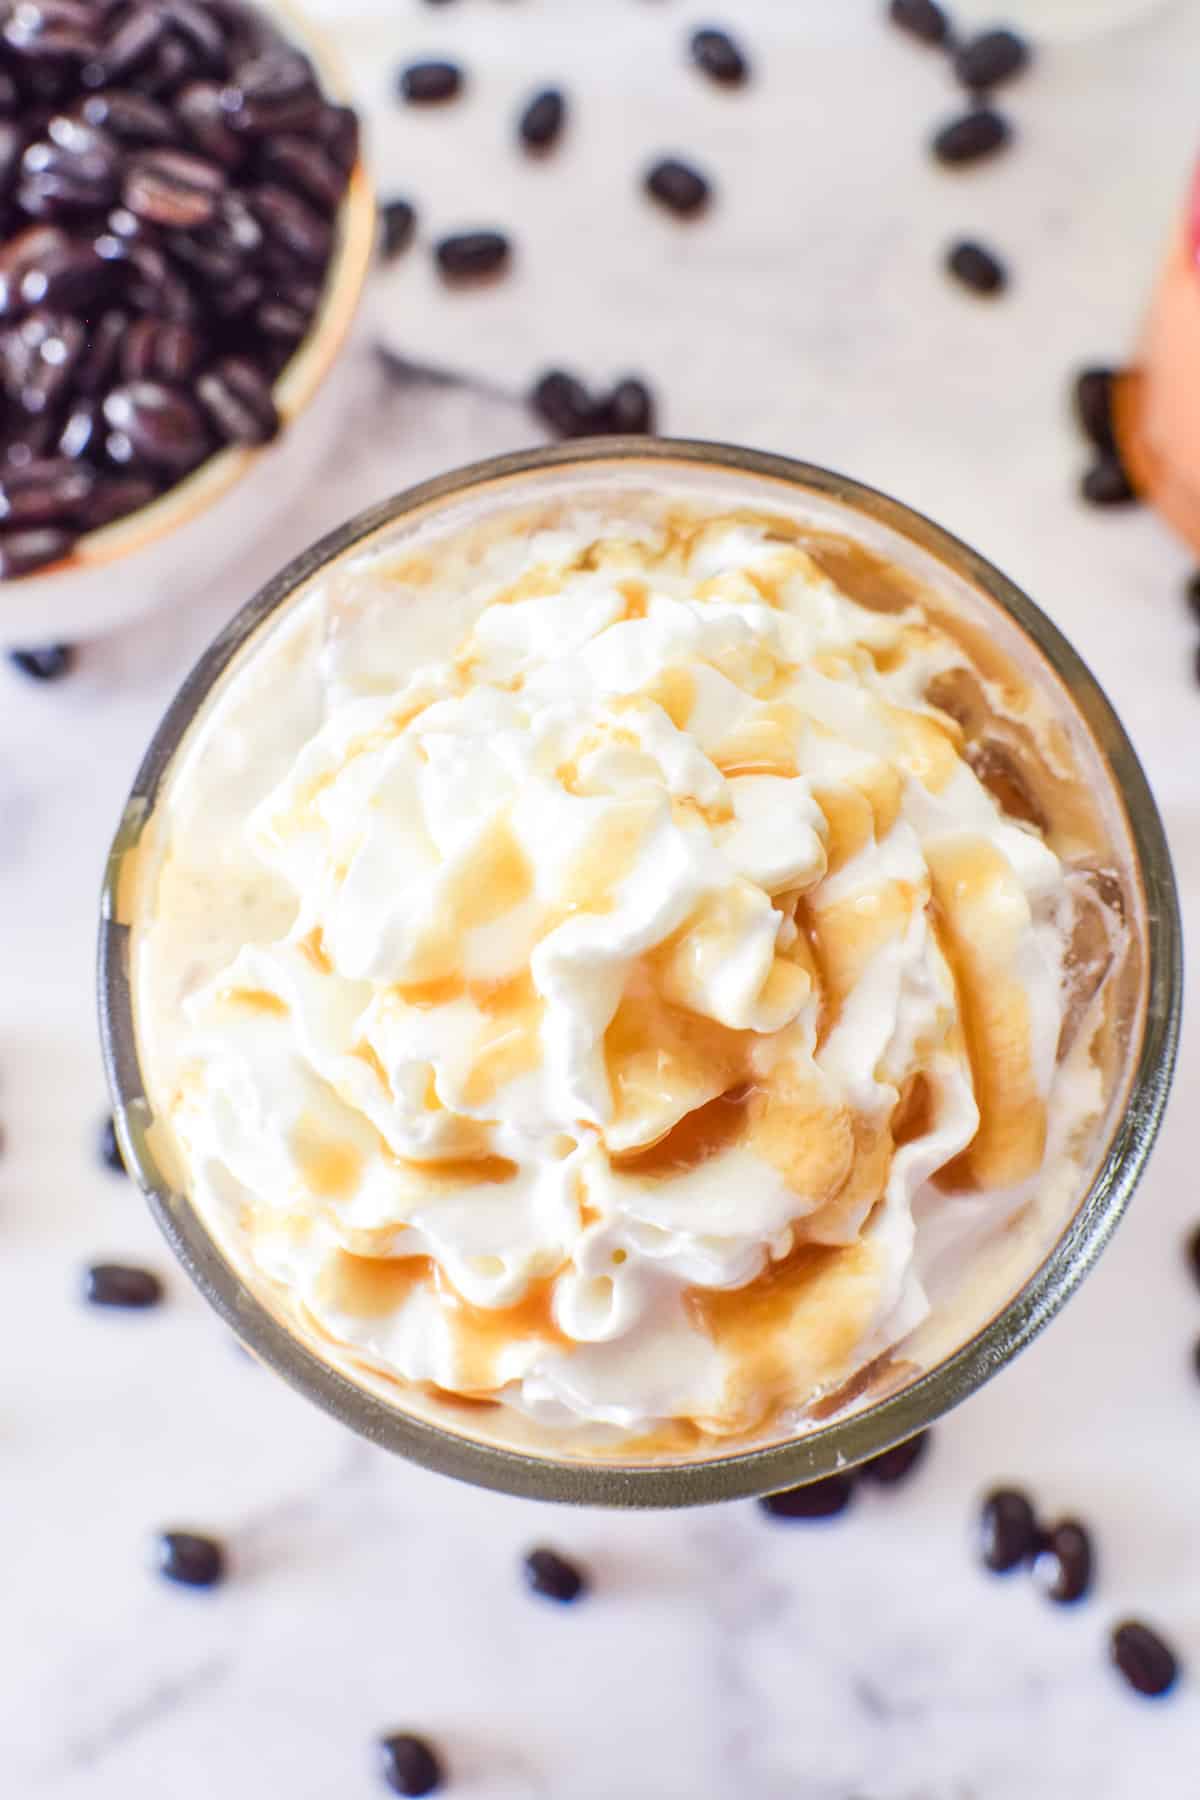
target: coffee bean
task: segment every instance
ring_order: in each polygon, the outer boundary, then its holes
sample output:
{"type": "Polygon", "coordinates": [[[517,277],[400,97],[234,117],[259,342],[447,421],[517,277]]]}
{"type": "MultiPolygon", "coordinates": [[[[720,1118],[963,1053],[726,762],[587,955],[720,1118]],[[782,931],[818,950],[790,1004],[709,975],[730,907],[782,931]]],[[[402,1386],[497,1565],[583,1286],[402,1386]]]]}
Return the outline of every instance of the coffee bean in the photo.
{"type": "Polygon", "coordinates": [[[1138,1692],[1149,1697],[1161,1696],[1173,1687],[1179,1674],[1179,1666],[1175,1655],[1165,1641],[1153,1630],[1142,1622],[1129,1620],[1112,1629],[1110,1651],[1113,1663],[1129,1684],[1138,1692]]]}
{"type": "Polygon", "coordinates": [[[723,30],[715,28],[702,28],[695,31],[690,38],[689,48],[692,59],[696,66],[712,80],[721,85],[741,85],[747,80],[749,72],[748,64],[743,52],[733,38],[723,30]]]}
{"type": "Polygon", "coordinates": [[[559,436],[570,438],[587,435],[596,429],[597,406],[584,384],[568,372],[555,369],[547,372],[536,381],[529,395],[529,405],[536,415],[559,436]]]}
{"type": "Polygon", "coordinates": [[[225,34],[209,8],[192,0],[160,0],[171,27],[190,53],[190,59],[207,73],[220,75],[226,72],[228,64],[228,49],[225,34]]]}
{"type": "Polygon", "coordinates": [[[1008,279],[1005,267],[996,256],[985,247],[974,241],[962,240],[952,246],[946,256],[946,270],[964,286],[979,294],[990,295],[1003,291],[1008,279]]]}
{"type": "Polygon", "coordinates": [[[1093,1556],[1090,1535],[1078,1521],[1064,1520],[1052,1527],[1044,1536],[1033,1562],[1033,1577],[1036,1584],[1046,1597],[1060,1604],[1072,1603],[1086,1596],[1092,1584],[1093,1556]]]}
{"type": "Polygon", "coordinates": [[[98,444],[103,428],[99,404],[94,398],[79,397],[73,405],[60,432],[57,446],[60,456],[71,459],[81,458],[89,454],[98,444]]]}
{"type": "Polygon", "coordinates": [[[412,242],[416,226],[416,211],[408,200],[397,198],[382,204],[380,208],[381,243],[384,258],[390,260],[400,255],[412,242]]]}
{"type": "Polygon", "coordinates": [[[244,358],[230,356],[222,359],[216,366],[200,376],[196,383],[196,396],[220,435],[228,441],[246,444],[263,444],[276,435],[280,427],[280,420],[269,387],[253,363],[244,358]]]}
{"type": "Polygon", "coordinates": [[[1017,1489],[995,1489],[987,1496],[981,1509],[979,1521],[979,1543],[981,1560],[991,1572],[1004,1573],[1029,1559],[1037,1547],[1038,1529],[1033,1507],[1026,1494],[1017,1489]]]}
{"type": "Polygon", "coordinates": [[[288,345],[296,344],[305,334],[311,321],[311,311],[307,311],[288,300],[264,300],[257,307],[253,319],[258,330],[265,338],[288,345]]]}
{"type": "Polygon", "coordinates": [[[121,372],[126,381],[157,379],[173,384],[182,383],[193,373],[199,360],[202,346],[198,334],[188,326],[165,320],[146,317],[136,322],[127,333],[121,348],[121,372]]]}
{"type": "Polygon", "coordinates": [[[61,560],[67,555],[74,542],[75,534],[66,530],[47,527],[22,531],[0,532],[0,581],[24,576],[61,560]]]}
{"type": "Polygon", "coordinates": [[[247,155],[247,139],[234,132],[229,125],[221,88],[214,82],[196,81],[186,85],[174,99],[174,112],[188,140],[207,157],[228,169],[235,168],[247,155]]]}
{"type": "Polygon", "coordinates": [[[178,1530],[167,1530],[160,1534],[157,1545],[158,1572],[173,1582],[194,1587],[210,1587],[220,1583],[226,1571],[225,1552],[220,1542],[209,1536],[178,1530]]]}
{"type": "Polygon", "coordinates": [[[998,28],[982,32],[961,45],[955,53],[953,65],[956,76],[965,87],[978,91],[988,89],[1012,79],[1027,67],[1032,57],[1027,42],[1010,29],[998,28]]]}
{"type": "Polygon", "coordinates": [[[566,102],[561,89],[547,88],[535,93],[522,110],[518,123],[518,135],[523,145],[532,152],[545,152],[555,144],[561,135],[566,120],[566,102]]]}
{"type": "Polygon", "coordinates": [[[1080,428],[1092,444],[1101,452],[1112,453],[1115,449],[1112,414],[1112,402],[1116,370],[1105,367],[1089,367],[1080,371],[1075,378],[1073,390],[1074,409],[1080,428]]]}
{"type": "Polygon", "coordinates": [[[392,1791],[403,1796],[422,1796],[434,1792],[443,1783],[443,1771],[437,1753],[425,1739],[410,1733],[395,1733],[379,1741],[379,1749],[383,1779],[392,1791]]]}
{"type": "Polygon", "coordinates": [[[680,217],[694,216],[705,208],[711,197],[711,187],[707,178],[691,165],[675,158],[667,157],[657,161],[646,172],[643,183],[646,192],[665,208],[680,217]]]}
{"type": "Polygon", "coordinates": [[[348,175],[358,161],[360,136],[358,117],[349,107],[325,105],[317,124],[317,134],[335,163],[348,175]]]}
{"type": "Polygon", "coordinates": [[[47,135],[29,144],[21,157],[22,185],[18,195],[21,205],[38,216],[52,216],[77,210],[91,210],[107,205],[118,191],[119,152],[113,138],[89,125],[65,115],[57,115],[48,122],[47,135]]]}
{"type": "Polygon", "coordinates": [[[1084,474],[1081,484],[1081,495],[1089,504],[1099,507],[1116,507],[1136,502],[1138,497],[1118,457],[1113,454],[1100,456],[1084,474]]]}
{"type": "Polygon", "coordinates": [[[1003,116],[988,107],[977,107],[949,122],[936,133],[931,144],[932,153],[938,161],[948,166],[963,166],[994,154],[1006,146],[1011,138],[1011,130],[1003,116]]]}
{"type": "Polygon", "coordinates": [[[36,270],[45,259],[53,258],[71,248],[72,240],[56,226],[41,225],[31,227],[9,241],[0,251],[0,319],[15,316],[26,307],[22,292],[26,275],[36,270]]]}
{"type": "Polygon", "coordinates": [[[138,67],[146,63],[158,48],[168,23],[162,11],[148,6],[135,6],[104,44],[98,57],[83,70],[83,81],[86,86],[97,88],[119,84],[138,67]]]}
{"type": "Polygon", "coordinates": [[[48,414],[72,384],[75,368],[81,358],[86,342],[85,328],[72,317],[39,309],[29,314],[19,325],[0,334],[0,367],[8,393],[27,414],[48,414]]]}
{"type": "Polygon", "coordinates": [[[0,528],[6,529],[39,525],[68,525],[74,521],[93,488],[96,477],[92,470],[65,457],[38,459],[17,468],[7,464],[0,473],[0,528]]]}
{"type": "Polygon", "coordinates": [[[902,1482],[916,1470],[923,1461],[928,1451],[932,1435],[927,1431],[923,1431],[869,1460],[858,1470],[861,1477],[879,1485],[890,1486],[902,1482]]]}
{"type": "Polygon", "coordinates": [[[136,456],[149,464],[182,472],[196,465],[210,449],[209,439],[197,407],[179,390],[157,381],[140,380],[111,389],[103,403],[104,417],[113,431],[127,438],[136,456]]]}
{"type": "Polygon", "coordinates": [[[127,1173],[117,1137],[113,1118],[109,1116],[103,1121],[98,1140],[99,1158],[112,1173],[123,1175],[127,1173]]]}
{"type": "Polygon", "coordinates": [[[345,173],[325,152],[320,145],[291,134],[282,134],[265,142],[261,154],[263,171],[331,213],[335,210],[345,189],[345,173]]]}
{"type": "Polygon", "coordinates": [[[196,61],[188,46],[175,37],[167,36],[160,44],[149,61],[140,73],[139,79],[147,94],[165,99],[172,98],[180,86],[197,71],[196,61]]]}
{"type": "Polygon", "coordinates": [[[234,68],[230,84],[223,90],[222,103],[231,128],[250,137],[259,137],[278,132],[306,131],[318,123],[323,106],[310,61],[301,53],[285,46],[276,46],[234,68]]]}
{"type": "Polygon", "coordinates": [[[535,1548],[526,1555],[523,1566],[527,1584],[534,1593],[563,1604],[571,1603],[587,1592],[587,1579],[583,1571],[574,1564],[551,1549],[535,1548]]]}
{"type": "Polygon", "coordinates": [[[442,60],[427,60],[409,64],[400,70],[397,77],[397,89],[400,96],[409,104],[427,104],[444,102],[458,95],[463,85],[462,71],[455,63],[442,60]]]}
{"type": "Polygon", "coordinates": [[[91,328],[90,337],[76,367],[75,382],[79,392],[91,394],[106,386],[116,366],[122,344],[130,326],[129,314],[114,310],[102,314],[91,328]]]}
{"type": "Polygon", "coordinates": [[[652,435],[655,430],[655,412],[653,396],[646,384],[636,377],[626,377],[617,383],[600,408],[596,429],[616,435],[652,435]]]}
{"type": "Polygon", "coordinates": [[[98,478],[87,500],[77,515],[80,528],[85,531],[92,531],[138,511],[156,498],[159,490],[150,478],[138,475],[123,475],[98,478]]]}
{"type": "Polygon", "coordinates": [[[489,229],[455,234],[443,238],[436,244],[434,253],[439,272],[446,281],[455,282],[476,280],[496,274],[505,269],[510,257],[510,241],[504,234],[489,229]]]}
{"type": "Polygon", "coordinates": [[[206,224],[213,218],[226,183],[226,174],[219,164],[188,152],[159,150],[141,153],[130,159],[122,190],[123,204],[138,218],[173,230],[186,230],[206,224]]]}
{"type": "Polygon", "coordinates": [[[78,106],[79,117],[90,126],[104,131],[112,138],[137,146],[166,145],[175,141],[176,127],[168,109],[136,90],[115,88],[87,96],[78,106]]]}
{"type": "Polygon", "coordinates": [[[86,1270],[84,1285],[84,1299],[90,1305],[128,1309],[147,1309],[159,1304],[163,1297],[163,1286],[158,1276],[146,1269],[116,1264],[94,1264],[86,1270]]]}
{"type": "Polygon", "coordinates": [[[8,651],[8,660],[15,669],[28,678],[41,682],[56,681],[66,676],[74,664],[74,651],[72,646],[64,644],[56,644],[33,648],[8,651]]]}
{"type": "Polygon", "coordinates": [[[100,256],[93,244],[67,241],[57,247],[45,250],[37,262],[25,269],[20,281],[19,296],[22,304],[31,308],[43,306],[75,313],[90,313],[97,303],[113,287],[115,272],[113,265],[100,256]]]}
{"type": "Polygon", "coordinates": [[[26,141],[26,134],[22,128],[10,120],[0,120],[0,196],[9,197],[26,141]]]}
{"type": "MultiPolygon", "coordinates": [[[[1200,623],[1200,571],[1189,579],[1185,589],[1186,602],[1194,618],[1200,623]]],[[[1193,1271],[1199,1284],[1200,1282],[1200,1227],[1197,1227],[1193,1235],[1196,1241],[1196,1247],[1192,1262],[1193,1271]]]]}
{"type": "Polygon", "coordinates": [[[949,23],[944,10],[932,0],[890,0],[889,17],[896,26],[929,45],[942,45],[949,37],[949,23]]]}
{"type": "Polygon", "coordinates": [[[268,233],[288,250],[305,262],[322,266],[327,260],[332,246],[332,232],[327,220],[314,211],[294,193],[276,184],[263,184],[250,191],[247,197],[251,208],[268,233]]]}
{"type": "Polygon", "coordinates": [[[838,1473],[802,1486],[760,1497],[758,1507],[772,1517],[789,1521],[825,1519],[839,1515],[850,1506],[855,1490],[855,1477],[849,1473],[838,1473]]]}

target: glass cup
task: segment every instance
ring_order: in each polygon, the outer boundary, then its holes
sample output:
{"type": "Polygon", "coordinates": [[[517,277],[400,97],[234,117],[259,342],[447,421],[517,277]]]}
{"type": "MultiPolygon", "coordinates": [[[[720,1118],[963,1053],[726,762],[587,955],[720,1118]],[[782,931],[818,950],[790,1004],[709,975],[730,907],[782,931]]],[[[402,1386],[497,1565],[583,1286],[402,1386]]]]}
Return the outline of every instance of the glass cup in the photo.
{"type": "MultiPolygon", "coordinates": [[[[314,474],[345,412],[343,395],[324,379],[347,343],[369,271],[376,235],[376,200],[362,155],[351,172],[335,221],[335,240],[319,305],[308,332],[274,384],[273,395],[283,428],[277,440],[262,446],[229,445],[145,507],[77,540],[68,558],[22,578],[0,582],[0,644],[34,644],[106,632],[162,606],[177,605],[234,562],[314,474]]],[[[347,84],[334,46],[290,5],[277,0],[268,8],[290,40],[308,55],[330,100],[348,101],[347,84]]]]}
{"type": "Polygon", "coordinates": [[[908,507],[842,476],[775,456],[715,445],[629,438],[570,444],[502,457],[427,482],[360,515],[290,564],[243,609],[195,667],[167,712],[138,773],[115,840],[104,883],[99,976],[103,1042],[121,1148],[176,1254],[213,1305],[251,1349],[318,1404],[377,1443],[435,1469],[487,1486],[535,1498],[615,1505],[683,1505],[779,1490],[859,1462],[909,1437],[963,1399],[1032,1340],[1093,1265],[1133,1192],[1154,1138],[1168,1091],[1178,1030],[1181,952],[1176,894],[1161,823],[1141,768],[1112,708],[1080,658],[1033,602],[968,547],[908,507]],[[328,1362],[290,1326],[277,1300],[242,1275],[171,1174],[173,1161],[141,1058],[134,953],[177,770],[226,682],[270,642],[272,632],[332,569],[369,551],[422,549],[446,533],[567,502],[665,495],[685,503],[785,514],[816,533],[837,533],[916,578],[933,604],[1007,660],[1048,705],[1104,823],[1103,882],[1124,917],[1128,948],[1113,1001],[1109,1093],[1069,1196],[1037,1197],[971,1261],[969,1277],[899,1346],[798,1424],[770,1426],[754,1438],[676,1454],[573,1450],[527,1424],[439,1401],[328,1362]]]}

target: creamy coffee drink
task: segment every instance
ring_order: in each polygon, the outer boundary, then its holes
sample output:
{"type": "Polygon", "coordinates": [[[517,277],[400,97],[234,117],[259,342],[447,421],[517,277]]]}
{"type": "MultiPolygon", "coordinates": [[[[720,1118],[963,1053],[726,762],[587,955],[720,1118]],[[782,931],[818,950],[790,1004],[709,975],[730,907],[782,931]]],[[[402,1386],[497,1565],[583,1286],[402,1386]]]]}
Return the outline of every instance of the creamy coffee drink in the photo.
{"type": "Polygon", "coordinates": [[[1108,1099],[1109,996],[1124,944],[1122,904],[1102,866],[1102,834],[1062,724],[979,623],[955,618],[907,572],[861,546],[783,516],[614,493],[522,509],[345,560],[308,589],[233,667],[186,746],[138,865],[132,962],[140,1053],[162,1158],[250,1289],[326,1360],[405,1404],[494,1409],[567,1449],[721,1444],[819,1415],[881,1368],[1036,1194],[1078,1192],[1080,1159],[1108,1099]]]}

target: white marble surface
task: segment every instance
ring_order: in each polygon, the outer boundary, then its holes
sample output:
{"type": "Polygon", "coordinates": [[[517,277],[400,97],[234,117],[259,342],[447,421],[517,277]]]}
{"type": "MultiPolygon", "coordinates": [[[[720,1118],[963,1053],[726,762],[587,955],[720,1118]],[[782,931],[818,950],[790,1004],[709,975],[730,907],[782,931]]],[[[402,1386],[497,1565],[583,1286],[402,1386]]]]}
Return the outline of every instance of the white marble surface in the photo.
{"type": "MultiPolygon", "coordinates": [[[[92,1018],[93,913],[102,857],[137,756],[173,685],[214,627],[271,567],[340,515],[411,478],[533,437],[518,408],[459,389],[381,393],[368,357],[339,374],[356,418],[329,451],[327,478],[219,590],[192,596],[182,569],[178,610],[85,650],[70,682],[38,689],[0,670],[0,1097],[8,1147],[0,1169],[0,1544],[0,1792],[24,1800],[366,1799],[380,1790],[370,1746],[379,1729],[413,1724],[445,1745],[455,1791],[476,1800],[723,1800],[1124,1800],[1195,1793],[1200,1742],[1200,1599],[1193,1575],[1200,1504],[1200,1389],[1189,1367],[1200,1311],[1177,1245],[1199,1208],[1189,1104],[1198,1072],[1196,1034],[1187,1036],[1174,1104],[1149,1176],[1103,1265],[1042,1341],[939,1431],[928,1465],[910,1487],[829,1525],[775,1526],[749,1505],[673,1517],[557,1513],[442,1482],[362,1446],[243,1358],[170,1262],[133,1189],[95,1166],[91,1141],[105,1102],[92,1018]],[[979,1490],[1001,1476],[1030,1482],[1046,1512],[1081,1511],[1099,1537],[1098,1591],[1076,1612],[1047,1608],[1022,1578],[999,1583],[974,1569],[966,1529],[979,1490]],[[1124,1692],[1104,1663],[1106,1626],[1129,1610],[1161,1623],[1193,1667],[1176,1698],[1151,1706],[1124,1692]],[[148,1533],[170,1521],[215,1529],[232,1541],[234,1578],[207,1597],[160,1585],[144,1566],[148,1533]],[[147,1261],[167,1272],[171,1303],[155,1316],[91,1315],[76,1303],[78,1266],[98,1253],[147,1261]],[[595,1579],[588,1604],[560,1613],[521,1592],[516,1559],[539,1538],[581,1555],[595,1579]]],[[[940,64],[882,29],[872,0],[743,0],[734,8],[760,68],[753,92],[715,94],[681,66],[680,41],[707,8],[642,0],[470,0],[439,10],[410,0],[323,0],[377,121],[380,184],[420,203],[426,235],[465,224],[511,223],[521,248],[514,279],[490,292],[441,298],[420,248],[376,287],[373,316],[403,350],[511,387],[558,358],[597,378],[644,367],[673,432],[743,440],[843,466],[926,508],[1008,568],[1079,642],[1122,710],[1156,784],[1189,912],[1200,896],[1195,639],[1178,591],[1190,558],[1151,517],[1090,514],[1072,498],[1079,455],[1062,398],[1072,364],[1125,347],[1195,140],[1200,8],[1165,6],[1124,32],[1056,49],[1010,99],[1022,143],[992,168],[954,178],[929,167],[921,141],[954,100],[940,64]],[[678,146],[699,156],[721,183],[713,217],[685,229],[640,204],[633,174],[651,151],[678,146]],[[520,92],[539,78],[561,78],[578,100],[570,140],[546,167],[528,167],[508,148],[508,118],[520,92]],[[402,116],[387,104],[388,73],[401,53],[443,48],[472,67],[470,97],[435,116],[402,116]],[[941,245],[965,227],[1012,254],[1015,287],[994,307],[948,290],[937,269],[941,245]]]]}

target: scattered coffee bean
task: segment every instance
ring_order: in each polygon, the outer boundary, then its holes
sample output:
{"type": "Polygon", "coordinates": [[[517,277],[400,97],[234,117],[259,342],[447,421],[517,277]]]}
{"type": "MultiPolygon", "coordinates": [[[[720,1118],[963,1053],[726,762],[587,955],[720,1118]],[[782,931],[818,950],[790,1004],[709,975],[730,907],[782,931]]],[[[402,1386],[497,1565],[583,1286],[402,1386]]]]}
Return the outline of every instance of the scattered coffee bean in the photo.
{"type": "Polygon", "coordinates": [[[402,98],[410,104],[424,104],[444,102],[458,95],[463,85],[462,71],[455,63],[443,60],[427,60],[410,64],[400,70],[397,79],[397,87],[402,98]]]}
{"type": "Polygon", "coordinates": [[[64,559],[72,548],[75,535],[69,531],[49,527],[0,533],[0,581],[25,576],[64,559]]]}
{"type": "Polygon", "coordinates": [[[843,1513],[851,1503],[855,1488],[855,1477],[848,1473],[838,1473],[803,1486],[764,1496],[759,1499],[758,1506],[772,1517],[788,1520],[811,1520],[832,1517],[843,1513]]]}
{"type": "Polygon", "coordinates": [[[861,1477],[880,1485],[891,1486],[901,1482],[911,1475],[925,1458],[931,1440],[929,1431],[923,1431],[866,1462],[858,1471],[861,1477]]]}
{"type": "Polygon", "coordinates": [[[984,31],[959,46],[953,58],[955,75],[964,86],[975,91],[986,90],[1012,79],[1027,67],[1032,57],[1028,43],[1009,28],[997,28],[984,31]]]}
{"type": "Polygon", "coordinates": [[[964,166],[996,153],[1010,143],[1011,129],[1002,115],[987,107],[977,107],[949,122],[937,131],[931,142],[931,150],[936,159],[947,166],[964,166]]]}
{"type": "Polygon", "coordinates": [[[693,216],[704,209],[711,198],[711,187],[707,178],[693,166],[678,159],[667,157],[657,161],[646,172],[643,184],[647,193],[666,209],[681,217],[693,216]]]}
{"type": "Polygon", "coordinates": [[[588,1584],[585,1573],[570,1561],[549,1548],[535,1548],[526,1555],[523,1566],[527,1584],[532,1591],[542,1596],[564,1604],[573,1602],[586,1593],[588,1584]]]}
{"type": "Polygon", "coordinates": [[[403,1796],[421,1796],[434,1792],[443,1782],[443,1770],[439,1757],[427,1740],[410,1733],[397,1733],[382,1739],[379,1746],[383,1778],[392,1791],[403,1796]]]}
{"type": "Polygon", "coordinates": [[[889,16],[893,24],[927,44],[936,46],[945,42],[949,35],[949,23],[944,10],[932,0],[890,0],[889,16]]]}
{"type": "Polygon", "coordinates": [[[1179,1670],[1176,1656],[1164,1640],[1148,1626],[1138,1621],[1125,1621],[1114,1628],[1111,1635],[1110,1648],[1113,1663],[1129,1684],[1138,1692],[1149,1697],[1156,1697],[1166,1693],[1176,1682],[1179,1670]]]}
{"type": "MultiPolygon", "coordinates": [[[[126,1175],[127,1171],[116,1134],[114,1120],[110,1115],[102,1124],[99,1136],[98,1145],[101,1161],[113,1172],[120,1175],[126,1175]]],[[[68,658],[72,653],[67,649],[68,658]]]]}
{"type": "Polygon", "coordinates": [[[597,405],[585,385],[577,378],[566,371],[555,369],[547,372],[536,381],[529,395],[529,405],[538,417],[559,436],[570,438],[588,435],[596,429],[597,405]]]}
{"type": "Polygon", "coordinates": [[[226,1562],[224,1548],[219,1541],[208,1536],[185,1531],[167,1530],[160,1534],[157,1547],[159,1572],[167,1579],[187,1586],[210,1587],[220,1583],[225,1573],[226,1562]]]}
{"type": "Polygon", "coordinates": [[[987,1496],[981,1509],[979,1521],[979,1543],[981,1560],[991,1572],[1005,1573],[1031,1557],[1038,1545],[1038,1528],[1033,1508],[1027,1494],[1015,1489],[996,1489],[987,1496]]]}
{"type": "MultiPolygon", "coordinates": [[[[1200,623],[1200,570],[1190,578],[1185,589],[1185,596],[1186,602],[1194,618],[1200,623]]],[[[1198,1253],[1197,1268],[1200,1269],[1200,1253],[1198,1253]]],[[[1200,1272],[1196,1276],[1200,1282],[1200,1272]]]]}
{"type": "Polygon", "coordinates": [[[1087,1595],[1092,1583],[1093,1555],[1090,1537],[1084,1526],[1073,1520],[1063,1520],[1043,1535],[1035,1556],[1032,1570],[1035,1583],[1048,1599],[1061,1604],[1073,1603],[1087,1595]]]}
{"type": "Polygon", "coordinates": [[[533,152],[545,152],[555,144],[561,135],[566,120],[566,101],[560,89],[548,88],[536,93],[522,110],[518,123],[518,135],[523,145],[533,152]]]}
{"type": "Polygon", "coordinates": [[[946,270],[964,286],[979,294],[990,295],[1003,291],[1008,281],[1006,268],[993,253],[975,241],[963,240],[953,244],[946,257],[946,270]]]}
{"type": "Polygon", "coordinates": [[[1134,503],[1138,497],[1119,458],[1115,454],[1101,455],[1084,474],[1081,484],[1081,495],[1089,504],[1099,507],[1113,507],[1134,503]]]}
{"type": "Polygon", "coordinates": [[[163,1297],[162,1282],[152,1271],[137,1267],[114,1264],[96,1264],[87,1268],[84,1285],[84,1298],[90,1305],[129,1309],[145,1309],[157,1305],[163,1297]]]}
{"type": "Polygon", "coordinates": [[[1080,371],[1074,380],[1073,397],[1075,414],[1081,430],[1095,448],[1103,453],[1112,453],[1115,449],[1112,413],[1112,401],[1116,370],[1105,367],[1089,367],[1080,371]]]}
{"type": "Polygon", "coordinates": [[[716,83],[728,86],[743,84],[748,79],[749,70],[746,57],[734,39],[724,30],[710,27],[696,30],[690,38],[689,47],[692,60],[700,70],[716,83]]]}
{"type": "Polygon", "coordinates": [[[75,652],[72,646],[65,644],[54,644],[35,648],[10,650],[7,655],[11,666],[26,677],[41,682],[55,681],[64,677],[70,672],[73,665],[75,652]]]}
{"type": "MultiPolygon", "coordinates": [[[[1186,1260],[1194,1282],[1200,1288],[1200,1223],[1188,1233],[1184,1243],[1184,1251],[1186,1260]]],[[[1194,578],[1193,587],[1200,586],[1200,577],[1194,578]]]]}
{"type": "Polygon", "coordinates": [[[416,211],[408,200],[397,198],[382,204],[380,208],[381,243],[383,256],[388,260],[395,258],[408,248],[414,237],[416,225],[416,211]]]}
{"type": "Polygon", "coordinates": [[[593,428],[616,435],[652,435],[655,430],[655,411],[653,395],[647,385],[637,377],[626,377],[617,383],[607,398],[601,403],[598,420],[593,428]]]}
{"type": "Polygon", "coordinates": [[[510,241],[504,234],[490,229],[449,235],[435,245],[435,259],[442,278],[451,282],[462,282],[480,279],[499,273],[506,267],[510,257],[510,241]]]}

